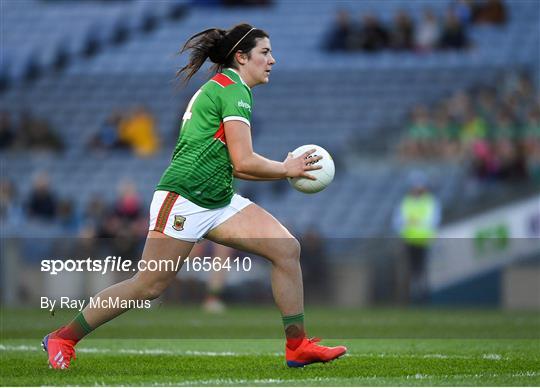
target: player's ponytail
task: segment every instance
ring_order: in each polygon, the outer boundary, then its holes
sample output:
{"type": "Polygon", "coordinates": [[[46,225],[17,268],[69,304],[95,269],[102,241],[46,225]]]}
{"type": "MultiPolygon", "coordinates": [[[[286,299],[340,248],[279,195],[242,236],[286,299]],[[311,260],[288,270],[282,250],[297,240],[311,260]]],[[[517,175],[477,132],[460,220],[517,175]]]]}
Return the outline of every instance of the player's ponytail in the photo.
{"type": "Polygon", "coordinates": [[[180,51],[180,55],[186,51],[190,51],[188,64],[181,68],[177,73],[177,77],[183,78],[185,82],[189,81],[193,76],[201,67],[208,58],[214,63],[211,70],[217,72],[227,67],[236,67],[234,59],[234,54],[238,51],[248,53],[252,48],[256,46],[256,39],[261,38],[268,37],[267,33],[248,24],[240,24],[227,31],[216,28],[207,29],[194,35],[188,39],[180,51]]]}

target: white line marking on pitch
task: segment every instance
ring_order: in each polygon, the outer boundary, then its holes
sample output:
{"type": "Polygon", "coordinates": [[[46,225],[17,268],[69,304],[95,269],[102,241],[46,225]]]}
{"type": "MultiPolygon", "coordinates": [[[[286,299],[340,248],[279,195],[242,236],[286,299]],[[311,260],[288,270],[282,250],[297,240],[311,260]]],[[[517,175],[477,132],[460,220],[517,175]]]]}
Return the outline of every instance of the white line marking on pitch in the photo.
{"type": "MultiPolygon", "coordinates": [[[[116,349],[102,348],[90,348],[82,347],[77,349],[77,353],[96,353],[125,354],[156,355],[177,355],[200,356],[218,357],[223,356],[238,356],[261,355],[281,356],[281,353],[243,353],[226,351],[222,352],[201,351],[193,350],[186,350],[182,351],[176,350],[169,350],[156,348],[144,349],[128,349],[120,348],[116,349]]],[[[37,351],[41,350],[41,347],[24,345],[6,345],[0,344],[0,351],[37,351]]]]}
{"type": "Polygon", "coordinates": [[[483,359],[494,360],[501,360],[502,358],[502,356],[498,354],[483,354],[482,357],[483,359]]]}
{"type": "MultiPolygon", "coordinates": [[[[259,355],[276,356],[282,356],[282,353],[277,352],[261,353],[224,351],[220,352],[191,350],[170,350],[157,348],[139,349],[120,348],[116,349],[102,348],[81,347],[76,350],[80,353],[94,353],[98,354],[102,353],[121,354],[158,355],[178,355],[197,356],[218,357],[259,355]]],[[[481,359],[497,361],[504,359],[508,359],[498,354],[484,354],[480,356],[455,355],[435,354],[410,354],[388,353],[355,353],[345,355],[349,357],[364,358],[368,357],[389,358],[413,358],[436,359],[481,359]]],[[[24,345],[6,345],[0,344],[0,351],[36,351],[41,350],[41,347],[24,345]]]]}

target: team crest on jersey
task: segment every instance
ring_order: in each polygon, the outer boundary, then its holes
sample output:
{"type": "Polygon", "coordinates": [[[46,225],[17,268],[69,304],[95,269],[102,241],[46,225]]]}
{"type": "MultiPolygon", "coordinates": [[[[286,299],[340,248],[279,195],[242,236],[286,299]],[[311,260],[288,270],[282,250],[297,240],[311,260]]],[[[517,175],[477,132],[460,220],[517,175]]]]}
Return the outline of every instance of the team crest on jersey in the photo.
{"type": "Polygon", "coordinates": [[[184,223],[186,219],[186,218],[180,215],[175,215],[174,217],[173,226],[172,224],[173,229],[177,230],[178,231],[182,231],[184,228],[184,223]]]}

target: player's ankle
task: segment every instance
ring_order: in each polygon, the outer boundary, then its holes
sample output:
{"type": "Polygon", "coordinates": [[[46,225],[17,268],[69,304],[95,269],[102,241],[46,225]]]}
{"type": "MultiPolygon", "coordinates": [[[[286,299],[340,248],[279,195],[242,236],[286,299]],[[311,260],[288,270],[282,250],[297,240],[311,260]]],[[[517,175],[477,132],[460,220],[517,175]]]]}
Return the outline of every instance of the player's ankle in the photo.
{"type": "Polygon", "coordinates": [[[303,337],[293,338],[287,338],[286,347],[293,351],[297,349],[302,343],[305,337],[304,335],[303,337]]]}

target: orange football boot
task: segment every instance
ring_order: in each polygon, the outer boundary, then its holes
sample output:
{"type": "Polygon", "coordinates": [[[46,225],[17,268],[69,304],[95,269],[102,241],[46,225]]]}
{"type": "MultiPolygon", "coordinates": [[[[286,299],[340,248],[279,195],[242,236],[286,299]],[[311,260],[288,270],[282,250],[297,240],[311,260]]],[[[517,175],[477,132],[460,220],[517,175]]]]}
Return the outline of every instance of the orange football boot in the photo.
{"type": "Polygon", "coordinates": [[[303,367],[309,364],[320,362],[325,363],[336,359],[342,356],[347,352],[347,348],[344,346],[328,347],[316,344],[322,340],[318,338],[307,339],[305,337],[297,349],[293,350],[286,346],[286,362],[289,367],[303,367]]]}
{"type": "Polygon", "coordinates": [[[75,342],[71,340],[67,340],[55,337],[52,332],[43,338],[42,345],[43,350],[48,353],[49,367],[55,369],[66,369],[70,366],[71,359],[76,359],[74,346],[75,342]]]}

